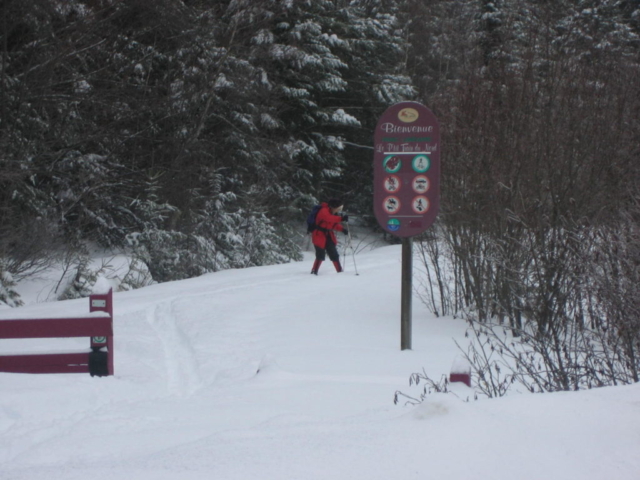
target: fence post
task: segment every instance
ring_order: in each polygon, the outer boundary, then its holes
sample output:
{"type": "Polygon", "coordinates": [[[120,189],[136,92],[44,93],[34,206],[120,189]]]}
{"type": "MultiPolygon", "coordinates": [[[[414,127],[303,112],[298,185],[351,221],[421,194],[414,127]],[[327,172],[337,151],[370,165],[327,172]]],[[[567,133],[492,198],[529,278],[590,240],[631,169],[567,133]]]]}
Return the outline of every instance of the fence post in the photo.
{"type": "MultiPolygon", "coordinates": [[[[91,345],[92,352],[90,355],[89,368],[92,376],[114,375],[114,352],[113,335],[104,337],[91,337],[91,345]],[[106,347],[106,353],[101,349],[106,347]]],[[[91,294],[89,298],[90,300],[90,312],[100,311],[108,313],[113,322],[113,293],[111,288],[106,294],[91,294]]]]}

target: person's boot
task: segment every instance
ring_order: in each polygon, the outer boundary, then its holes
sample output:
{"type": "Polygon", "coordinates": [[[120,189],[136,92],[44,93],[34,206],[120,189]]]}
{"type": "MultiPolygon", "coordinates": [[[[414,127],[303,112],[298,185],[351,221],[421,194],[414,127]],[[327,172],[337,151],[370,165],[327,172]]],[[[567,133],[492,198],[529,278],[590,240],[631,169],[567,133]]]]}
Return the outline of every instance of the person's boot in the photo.
{"type": "Polygon", "coordinates": [[[340,261],[333,261],[335,268],[338,273],[343,272],[343,270],[339,262],[340,261]]]}
{"type": "Polygon", "coordinates": [[[311,272],[311,274],[318,275],[318,271],[323,261],[316,259],[313,265],[311,272]]]}

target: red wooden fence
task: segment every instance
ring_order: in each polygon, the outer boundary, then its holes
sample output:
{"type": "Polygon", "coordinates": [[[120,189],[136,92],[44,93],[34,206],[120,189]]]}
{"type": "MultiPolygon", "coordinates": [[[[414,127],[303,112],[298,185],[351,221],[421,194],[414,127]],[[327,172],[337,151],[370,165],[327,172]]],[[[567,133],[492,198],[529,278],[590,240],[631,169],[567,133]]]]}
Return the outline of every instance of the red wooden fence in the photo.
{"type": "Polygon", "coordinates": [[[105,312],[101,314],[95,313],[86,317],[15,319],[0,320],[0,339],[58,338],[81,337],[91,337],[90,351],[73,353],[41,354],[0,355],[0,372],[23,373],[89,373],[93,376],[114,375],[113,322],[113,312],[112,289],[106,294],[94,294],[89,297],[90,312],[105,312]]]}

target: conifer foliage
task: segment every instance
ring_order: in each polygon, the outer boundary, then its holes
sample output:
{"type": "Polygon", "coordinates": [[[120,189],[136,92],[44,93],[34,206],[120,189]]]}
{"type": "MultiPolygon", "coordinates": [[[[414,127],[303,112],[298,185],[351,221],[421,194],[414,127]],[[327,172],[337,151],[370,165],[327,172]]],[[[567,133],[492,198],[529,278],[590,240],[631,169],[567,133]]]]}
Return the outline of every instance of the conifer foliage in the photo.
{"type": "Polygon", "coordinates": [[[291,227],[300,223],[309,205],[322,195],[344,190],[344,183],[358,171],[345,154],[344,139],[366,142],[363,130],[387,104],[413,94],[408,77],[401,75],[402,37],[390,2],[306,0],[156,1],[9,0],[2,3],[0,123],[0,272],[15,273],[18,243],[24,231],[36,232],[40,248],[29,248],[31,258],[20,251],[23,266],[51,257],[63,245],[79,245],[88,241],[115,248],[132,248],[158,281],[187,277],[221,269],[288,261],[301,257],[291,227]]]}

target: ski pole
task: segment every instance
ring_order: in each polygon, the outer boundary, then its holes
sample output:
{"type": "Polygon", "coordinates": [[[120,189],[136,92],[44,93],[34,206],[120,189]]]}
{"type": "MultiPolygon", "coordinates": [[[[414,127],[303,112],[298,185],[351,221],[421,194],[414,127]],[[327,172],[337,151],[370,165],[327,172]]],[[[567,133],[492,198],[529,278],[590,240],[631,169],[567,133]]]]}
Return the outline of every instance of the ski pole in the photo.
{"type": "Polygon", "coordinates": [[[347,236],[347,240],[344,242],[343,257],[344,261],[343,259],[342,271],[344,272],[346,268],[346,262],[347,248],[349,243],[349,239],[347,236]]]}
{"type": "MultiPolygon", "coordinates": [[[[349,221],[345,222],[347,232],[349,233],[349,234],[345,236],[347,237],[344,243],[343,256],[344,261],[343,259],[342,271],[344,272],[346,269],[346,264],[347,248],[349,247],[351,238],[350,239],[350,234],[349,227],[348,222],[349,221]]],[[[345,226],[343,226],[343,231],[344,233],[345,226]]]]}
{"type": "MultiPolygon", "coordinates": [[[[355,275],[357,276],[359,275],[355,258],[355,250],[353,247],[352,243],[351,232],[349,228],[348,235],[348,244],[351,248],[353,261],[354,265],[355,275]]],[[[345,257],[346,255],[346,246],[345,248],[345,257]]]]}

